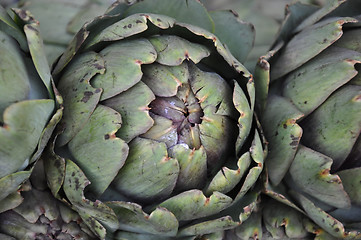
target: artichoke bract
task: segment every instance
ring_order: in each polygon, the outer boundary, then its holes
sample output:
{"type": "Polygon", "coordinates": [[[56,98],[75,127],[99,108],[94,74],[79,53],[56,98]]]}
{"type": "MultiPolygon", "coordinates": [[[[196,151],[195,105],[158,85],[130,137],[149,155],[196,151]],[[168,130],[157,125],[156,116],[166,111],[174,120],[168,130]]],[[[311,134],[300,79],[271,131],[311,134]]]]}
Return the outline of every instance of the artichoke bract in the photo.
{"type": "MultiPolygon", "coordinates": [[[[106,233],[117,239],[163,239],[183,237],[194,239],[199,236],[218,237],[225,235],[224,230],[236,228],[250,215],[257,205],[260,188],[255,184],[262,170],[265,153],[264,139],[254,114],[255,98],[255,89],[252,75],[239,63],[246,58],[254,39],[252,26],[241,21],[231,12],[224,11],[208,13],[199,1],[177,1],[148,0],[133,4],[117,3],[108,9],[106,14],[84,25],[54,67],[53,72],[57,86],[64,99],[64,116],[59,126],[59,131],[47,152],[46,170],[48,181],[54,195],[70,203],[73,207],[100,238],[104,238],[106,233]]],[[[259,233],[250,231],[243,234],[253,236],[259,233]]]]}
{"type": "MultiPolygon", "coordinates": [[[[237,13],[241,19],[247,19],[247,21],[253,24],[256,30],[256,34],[254,46],[247,58],[244,64],[250,72],[254,72],[255,67],[259,57],[266,54],[269,50],[275,39],[277,33],[280,28],[284,15],[284,7],[295,0],[251,0],[253,1],[245,0],[200,0],[210,10],[231,9],[237,13]]],[[[302,0],[303,3],[321,5],[326,0],[302,0]]]]}
{"type": "MultiPolygon", "coordinates": [[[[258,75],[267,76],[269,66],[266,61],[270,61],[270,91],[266,105],[260,104],[265,110],[262,119],[266,137],[269,142],[269,152],[266,167],[270,179],[266,184],[266,194],[290,206],[309,217],[318,227],[304,229],[318,234],[324,239],[361,239],[361,232],[361,188],[360,184],[361,170],[361,86],[359,70],[361,53],[360,21],[361,7],[360,1],[330,1],[322,8],[300,4],[290,5],[288,15],[273,50],[258,64],[258,75]]],[[[268,228],[277,233],[274,227],[282,224],[269,211],[265,216],[268,220],[268,228]]],[[[283,205],[270,201],[279,208],[283,205]]],[[[299,231],[301,235],[306,232],[299,231]]]]}
{"type": "Polygon", "coordinates": [[[61,101],[60,97],[54,92],[52,85],[52,79],[45,55],[43,54],[42,41],[39,37],[38,24],[27,11],[14,10],[16,21],[11,18],[1,6],[0,8],[0,191],[0,213],[21,204],[22,199],[18,191],[22,183],[28,179],[31,173],[33,165],[37,161],[61,116],[61,108],[57,112],[56,98],[61,101]]]}
{"type": "Polygon", "coordinates": [[[16,4],[20,8],[30,11],[40,23],[40,31],[45,47],[45,52],[51,65],[64,51],[76,32],[78,32],[84,23],[91,20],[95,17],[103,14],[108,7],[115,0],[103,0],[99,1],[89,0],[79,0],[75,1],[69,0],[21,0],[16,4]]]}
{"type": "Polygon", "coordinates": [[[52,239],[71,240],[76,239],[93,240],[97,239],[87,226],[82,221],[79,215],[70,208],[53,196],[47,186],[42,159],[40,159],[34,168],[29,180],[22,187],[22,196],[25,200],[18,206],[10,210],[0,214],[0,235],[1,239],[10,240],[20,239],[24,240],[43,239],[52,239]]]}

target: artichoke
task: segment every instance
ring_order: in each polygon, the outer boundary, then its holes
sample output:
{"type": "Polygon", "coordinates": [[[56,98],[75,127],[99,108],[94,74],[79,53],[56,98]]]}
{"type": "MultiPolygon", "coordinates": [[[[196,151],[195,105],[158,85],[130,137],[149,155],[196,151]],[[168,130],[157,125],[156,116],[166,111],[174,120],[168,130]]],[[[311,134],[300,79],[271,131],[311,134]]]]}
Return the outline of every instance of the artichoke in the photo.
{"type": "Polygon", "coordinates": [[[55,127],[61,116],[61,109],[57,110],[55,95],[60,104],[61,99],[52,88],[52,79],[46,58],[43,53],[42,42],[39,36],[38,23],[32,18],[28,12],[21,10],[14,10],[16,21],[9,16],[0,5],[0,190],[0,213],[13,208],[21,203],[22,199],[17,191],[29,177],[35,164],[45,147],[55,127]]]}
{"type": "MultiPolygon", "coordinates": [[[[227,234],[224,230],[236,228],[256,210],[261,185],[256,183],[262,170],[266,151],[264,138],[254,113],[255,101],[255,88],[252,75],[242,64],[252,46],[254,37],[252,26],[241,21],[229,11],[208,12],[199,1],[159,0],[148,0],[132,4],[119,2],[111,6],[105,14],[84,25],[54,66],[53,73],[58,88],[64,99],[64,115],[58,130],[44,156],[47,179],[53,195],[71,205],[99,238],[128,239],[195,239],[202,236],[211,239],[223,239],[227,234]]],[[[258,231],[243,229],[245,237],[257,235],[258,231]]]]}
{"type": "MultiPolygon", "coordinates": [[[[270,198],[265,202],[264,215],[267,229],[277,237],[304,237],[309,232],[316,234],[318,239],[361,239],[361,136],[361,84],[359,70],[361,58],[361,30],[360,25],[361,1],[329,1],[322,8],[298,3],[290,6],[288,14],[272,51],[259,61],[256,76],[270,77],[270,87],[267,103],[259,102],[259,108],[263,110],[262,121],[266,137],[269,142],[269,150],[266,166],[269,180],[265,181],[265,192],[270,198]],[[291,209],[282,213],[281,208],[291,209]],[[305,216],[309,217],[308,221],[302,220],[305,216]],[[279,216],[274,210],[280,209],[279,216]],[[285,225],[284,232],[280,227],[285,225]]],[[[260,86],[260,99],[266,99],[266,87],[260,86]]]]}
{"type": "Polygon", "coordinates": [[[1,239],[12,240],[18,239],[25,240],[31,240],[35,239],[39,240],[46,239],[71,240],[76,239],[90,240],[96,238],[86,225],[82,221],[79,215],[59,200],[55,199],[52,195],[46,184],[45,175],[43,165],[41,158],[37,163],[31,176],[29,181],[22,186],[22,196],[24,200],[22,204],[13,209],[0,214],[0,235],[1,239]]]}

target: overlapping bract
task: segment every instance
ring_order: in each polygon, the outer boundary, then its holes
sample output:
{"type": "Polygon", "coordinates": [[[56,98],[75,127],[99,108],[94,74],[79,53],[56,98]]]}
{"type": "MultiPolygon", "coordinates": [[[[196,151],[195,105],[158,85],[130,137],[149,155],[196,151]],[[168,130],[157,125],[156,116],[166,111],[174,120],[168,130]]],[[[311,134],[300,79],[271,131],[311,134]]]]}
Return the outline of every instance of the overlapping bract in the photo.
{"type": "Polygon", "coordinates": [[[60,97],[53,91],[51,74],[42,47],[42,41],[39,37],[38,24],[27,11],[13,10],[18,20],[14,21],[0,6],[0,113],[0,212],[13,208],[20,204],[22,199],[18,190],[25,181],[29,178],[34,164],[38,159],[46,145],[54,128],[61,116],[61,110],[57,111],[56,100],[61,101],[60,97]]]}
{"type": "MultiPolygon", "coordinates": [[[[321,8],[300,4],[289,6],[289,12],[273,51],[259,62],[258,75],[267,76],[269,66],[265,59],[270,61],[270,91],[266,105],[259,104],[265,110],[262,119],[266,137],[269,142],[269,152],[266,164],[269,181],[266,181],[266,194],[291,207],[284,216],[270,213],[270,206],[265,206],[265,217],[269,231],[276,236],[281,232],[278,227],[286,225],[284,234],[290,237],[304,237],[308,231],[317,234],[319,239],[361,239],[360,181],[361,171],[360,159],[361,104],[361,90],[359,68],[361,50],[359,46],[361,41],[359,19],[361,6],[359,1],[329,1],[321,8]],[[299,220],[304,217],[292,208],[308,217],[320,227],[315,227],[299,220]],[[300,227],[296,229],[287,223],[298,222],[300,227]]],[[[270,199],[275,208],[281,209],[285,206],[270,199]]]]}
{"type": "Polygon", "coordinates": [[[10,240],[20,239],[25,240],[31,240],[36,239],[40,240],[45,239],[73,240],[74,239],[93,240],[97,239],[87,226],[83,222],[79,215],[66,205],[54,197],[47,186],[42,159],[36,163],[36,165],[29,180],[23,185],[21,195],[24,199],[20,205],[12,209],[0,214],[0,235],[1,239],[10,240]]]}
{"type": "MultiPolygon", "coordinates": [[[[268,52],[275,39],[276,35],[280,28],[285,14],[285,7],[296,0],[251,0],[253,1],[245,0],[201,0],[209,10],[225,10],[230,9],[240,16],[239,18],[251,23],[254,25],[256,33],[254,46],[247,58],[244,64],[250,72],[254,72],[256,64],[259,58],[268,52]]],[[[325,0],[300,0],[301,3],[310,4],[321,6],[327,1],[325,0]]]]}
{"type": "MultiPolygon", "coordinates": [[[[39,203],[36,199],[51,195],[35,189],[22,193],[26,201],[36,203],[31,215],[44,207],[50,210],[34,222],[24,210],[20,193],[27,185],[20,187],[30,174],[61,114],[61,109],[51,121],[55,108],[51,86],[51,79],[45,59],[40,52],[37,23],[22,11],[15,11],[21,23],[18,27],[1,9],[0,56],[3,81],[0,90],[0,128],[3,132],[0,149],[0,187],[5,190],[0,195],[0,219],[0,232],[19,238],[34,233],[14,231],[8,226],[15,224],[27,228],[36,226],[40,235],[71,238],[80,233],[90,237],[117,239],[245,239],[252,238],[311,239],[315,234],[317,239],[361,239],[360,176],[361,83],[358,72],[360,61],[360,3],[356,1],[326,1],[324,8],[298,3],[290,6],[278,39],[270,53],[261,59],[255,71],[257,95],[251,74],[242,64],[246,59],[253,42],[252,27],[238,20],[232,13],[223,11],[207,12],[198,1],[172,1],[148,0],[133,4],[121,0],[104,14],[83,27],[54,66],[55,83],[64,97],[65,114],[60,126],[44,156],[48,182],[53,195],[64,202],[64,206],[53,200],[39,203]],[[270,148],[264,184],[264,195],[259,197],[261,186],[256,184],[262,170],[266,151],[259,124],[254,115],[254,108],[258,108],[270,148]],[[69,206],[80,215],[66,220],[59,218],[57,203],[65,210],[69,206]],[[63,235],[71,224],[77,228],[74,234],[63,235]],[[270,79],[270,92],[268,97],[267,83],[270,79]],[[15,144],[23,151],[13,151],[15,144]],[[53,225],[54,220],[64,226],[53,225]],[[16,83],[7,81],[11,77],[16,83]]],[[[53,47],[63,49],[82,20],[75,18],[69,25],[70,34],[57,34],[46,39],[51,60],[60,54],[53,47]]],[[[95,15],[91,7],[83,15],[95,15]]],[[[24,5],[37,10],[40,5],[24,5]]],[[[75,5],[83,10],[82,1],[75,5]]]]}
{"type": "MultiPolygon", "coordinates": [[[[224,11],[208,13],[198,1],[168,1],[150,0],[130,5],[119,2],[111,7],[106,14],[83,26],[55,66],[53,73],[56,78],[56,84],[64,99],[64,116],[60,124],[60,130],[47,152],[45,164],[48,181],[54,195],[67,200],[99,238],[104,238],[106,233],[114,238],[158,238],[171,239],[180,237],[223,236],[225,230],[235,228],[248,218],[257,204],[260,189],[254,185],[262,172],[265,153],[264,139],[254,116],[255,92],[252,76],[240,62],[246,58],[253,41],[252,27],[239,21],[231,12],[224,11]],[[226,29],[224,23],[232,31],[240,31],[236,38],[226,29]]],[[[245,233],[253,236],[254,232],[245,233]]]]}
{"type": "Polygon", "coordinates": [[[30,11],[40,23],[40,30],[42,38],[44,42],[45,50],[49,63],[52,64],[64,51],[75,34],[82,26],[85,22],[89,21],[98,16],[103,14],[105,11],[115,0],[103,0],[99,1],[89,0],[79,0],[75,1],[71,0],[20,0],[18,1],[12,1],[18,4],[12,4],[22,9],[30,11]]]}

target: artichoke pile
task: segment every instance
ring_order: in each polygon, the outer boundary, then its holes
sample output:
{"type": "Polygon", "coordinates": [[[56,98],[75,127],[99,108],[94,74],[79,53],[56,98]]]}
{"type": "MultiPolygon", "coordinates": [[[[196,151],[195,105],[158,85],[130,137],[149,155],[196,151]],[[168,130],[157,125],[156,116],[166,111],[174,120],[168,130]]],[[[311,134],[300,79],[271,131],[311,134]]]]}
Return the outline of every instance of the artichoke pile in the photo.
{"type": "Polygon", "coordinates": [[[260,239],[361,239],[361,74],[361,2],[357,0],[296,1],[286,7],[286,15],[282,24],[275,8],[288,1],[267,1],[153,0],[113,1],[23,0],[18,5],[23,9],[0,10],[0,238],[5,239],[110,239],[184,240],[211,239],[217,240],[260,239]],[[238,17],[253,21],[260,36],[255,40],[254,27],[238,17]],[[235,11],[216,10],[230,5],[235,11]],[[268,27],[259,23],[261,19],[269,19],[268,27]],[[276,37],[274,33],[277,26],[281,26],[276,37]],[[267,47],[272,50],[261,57],[267,47]],[[105,10],[110,1],[115,3],[105,10]]]}

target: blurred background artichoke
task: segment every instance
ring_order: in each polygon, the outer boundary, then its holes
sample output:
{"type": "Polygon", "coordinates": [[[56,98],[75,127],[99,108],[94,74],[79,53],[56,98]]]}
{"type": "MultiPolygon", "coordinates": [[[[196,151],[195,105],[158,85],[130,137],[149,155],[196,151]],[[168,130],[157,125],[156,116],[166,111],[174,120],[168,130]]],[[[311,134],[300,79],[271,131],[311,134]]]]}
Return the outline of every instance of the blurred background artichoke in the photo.
{"type": "MultiPolygon", "coordinates": [[[[305,224],[304,229],[315,233],[319,239],[361,239],[360,181],[361,171],[360,137],[361,125],[361,90],[359,70],[361,41],[360,34],[360,1],[330,1],[321,8],[298,3],[290,6],[288,15],[272,51],[259,63],[259,70],[265,73],[269,71],[265,59],[270,61],[270,92],[262,119],[265,134],[269,143],[269,152],[266,164],[269,181],[266,181],[266,194],[287,205],[308,217],[317,224],[313,229],[305,224]]],[[[268,213],[269,229],[277,235],[277,226],[281,227],[281,216],[275,217],[268,213]]],[[[283,209],[283,205],[270,200],[271,204],[279,209],[283,209]]],[[[296,212],[292,221],[301,217],[296,212]]],[[[270,207],[266,205],[264,211],[269,211],[270,207]]],[[[299,231],[300,236],[304,235],[305,231],[299,231]]]]}
{"type": "Polygon", "coordinates": [[[54,128],[61,116],[61,109],[57,110],[58,106],[56,100],[60,103],[61,99],[54,90],[52,86],[52,79],[42,44],[42,40],[39,36],[38,24],[29,13],[21,10],[15,10],[16,21],[9,16],[4,9],[0,6],[0,105],[0,212],[13,208],[21,203],[22,199],[18,191],[23,183],[28,179],[36,162],[39,158],[47,143],[54,128]]]}

